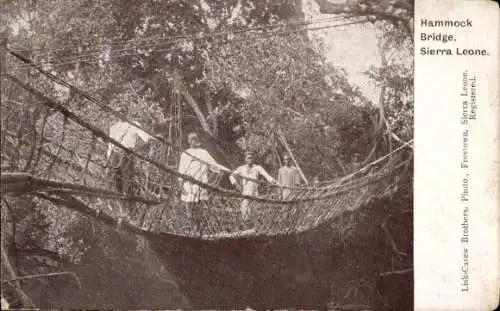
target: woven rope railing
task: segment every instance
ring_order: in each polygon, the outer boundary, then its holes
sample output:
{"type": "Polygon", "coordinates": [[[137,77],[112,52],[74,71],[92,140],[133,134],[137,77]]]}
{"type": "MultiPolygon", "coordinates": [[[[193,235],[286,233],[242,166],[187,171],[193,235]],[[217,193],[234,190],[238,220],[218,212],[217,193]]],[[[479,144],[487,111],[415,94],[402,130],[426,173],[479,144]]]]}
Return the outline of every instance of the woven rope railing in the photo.
{"type": "MultiPolygon", "coordinates": [[[[102,110],[107,112],[110,115],[122,121],[129,123],[134,123],[124,115],[112,109],[94,96],[80,89],[51,73],[43,69],[28,58],[21,55],[15,52],[8,50],[10,55],[31,67],[56,84],[66,88],[102,110]]],[[[362,169],[340,179],[331,180],[327,180],[320,182],[319,186],[329,188],[338,184],[340,180],[343,180],[352,177],[370,167],[371,163],[366,166],[362,169]]],[[[198,158],[190,153],[186,150],[182,151],[177,150],[177,153],[184,152],[197,161],[204,164],[209,167],[212,167],[212,164],[208,163],[202,159],[198,158]]],[[[247,177],[239,176],[240,179],[259,184],[264,184],[264,182],[247,177]]],[[[172,143],[161,138],[159,139],[162,143],[173,147],[178,150],[178,146],[172,146],[172,143]]],[[[138,124],[134,124],[135,127],[151,135],[149,131],[138,124]]],[[[283,189],[287,187],[275,185],[266,185],[267,187],[283,189]]],[[[304,189],[313,190],[315,189],[304,187],[292,187],[292,189],[304,189]]]]}
{"type": "Polygon", "coordinates": [[[318,187],[294,187],[286,199],[281,198],[280,188],[275,186],[261,187],[262,196],[257,197],[243,195],[236,190],[222,188],[217,183],[228,175],[209,174],[209,181],[205,183],[191,176],[180,174],[175,166],[167,164],[166,151],[169,146],[161,140],[152,141],[146,146],[130,150],[107,134],[109,120],[116,119],[116,113],[108,108],[104,109],[91,100],[80,95],[65,103],[46,96],[35,85],[39,81],[28,83],[16,76],[5,74],[2,78],[31,96],[29,102],[2,101],[2,191],[15,191],[20,188],[29,193],[42,193],[55,198],[73,195],[92,208],[105,211],[116,217],[124,217],[128,221],[147,230],[207,238],[235,237],[247,234],[255,235],[262,234],[271,235],[286,234],[310,229],[347,210],[353,210],[375,197],[383,195],[390,189],[394,172],[404,165],[404,145],[346,178],[318,187]],[[177,178],[198,186],[200,192],[206,193],[207,199],[188,209],[179,199],[181,190],[177,178]],[[121,154],[126,164],[119,169],[106,152],[111,144],[121,154]],[[251,210],[251,226],[240,217],[240,206],[245,199],[251,210]]]}

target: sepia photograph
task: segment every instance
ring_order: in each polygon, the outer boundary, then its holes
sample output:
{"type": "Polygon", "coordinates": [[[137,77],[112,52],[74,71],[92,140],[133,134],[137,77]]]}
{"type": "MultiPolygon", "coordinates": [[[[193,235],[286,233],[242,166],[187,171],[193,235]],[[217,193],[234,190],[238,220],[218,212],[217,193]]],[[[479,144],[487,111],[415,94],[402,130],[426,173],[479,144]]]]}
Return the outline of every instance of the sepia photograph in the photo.
{"type": "Polygon", "coordinates": [[[373,310],[414,310],[413,206],[414,116],[414,4],[412,0],[155,0],[151,1],[79,0],[1,1],[0,19],[1,105],[1,309],[164,309],[253,310],[295,309],[371,311],[373,310]]]}

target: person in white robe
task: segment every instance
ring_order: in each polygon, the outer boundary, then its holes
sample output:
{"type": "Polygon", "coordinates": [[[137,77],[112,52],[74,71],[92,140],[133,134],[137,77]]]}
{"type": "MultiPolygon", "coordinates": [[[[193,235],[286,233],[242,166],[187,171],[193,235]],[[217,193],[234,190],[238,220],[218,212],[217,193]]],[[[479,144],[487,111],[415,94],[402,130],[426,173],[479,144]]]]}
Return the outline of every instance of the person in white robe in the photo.
{"type": "MultiPolygon", "coordinates": [[[[200,147],[198,135],[195,133],[189,133],[188,138],[190,148],[186,149],[181,155],[178,169],[179,173],[187,175],[203,183],[208,183],[208,171],[210,170],[216,173],[226,172],[230,172],[230,170],[216,161],[208,152],[200,147]]],[[[181,201],[186,202],[196,202],[208,200],[208,194],[206,190],[198,185],[190,182],[179,177],[179,182],[182,186],[181,201]]]]}
{"type": "Polygon", "coordinates": [[[284,200],[289,199],[293,196],[292,191],[293,187],[297,187],[300,183],[300,177],[299,172],[297,168],[291,165],[289,156],[286,153],[283,157],[283,161],[284,165],[279,169],[278,174],[278,180],[279,184],[283,187],[281,193],[282,191],[282,199],[284,200]]]}
{"type": "MultiPolygon", "coordinates": [[[[216,173],[226,172],[230,173],[230,170],[216,161],[206,150],[200,147],[199,138],[197,133],[192,132],[188,136],[188,140],[190,147],[181,154],[178,170],[181,174],[187,175],[203,183],[208,183],[208,171],[210,170],[216,173]]],[[[188,219],[195,228],[195,232],[201,232],[202,229],[200,224],[203,205],[209,198],[207,190],[199,185],[179,177],[178,179],[181,190],[181,200],[185,205],[188,219]]]]}

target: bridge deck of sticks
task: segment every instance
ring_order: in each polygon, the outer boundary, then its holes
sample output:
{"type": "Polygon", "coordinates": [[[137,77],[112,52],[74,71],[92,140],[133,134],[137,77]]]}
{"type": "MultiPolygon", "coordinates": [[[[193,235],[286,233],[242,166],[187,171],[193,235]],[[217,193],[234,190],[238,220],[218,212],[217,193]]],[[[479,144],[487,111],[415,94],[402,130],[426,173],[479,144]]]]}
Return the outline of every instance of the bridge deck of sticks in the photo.
{"type": "Polygon", "coordinates": [[[220,178],[212,178],[205,183],[178,172],[176,166],[166,161],[165,156],[169,148],[176,148],[171,143],[162,139],[151,140],[144,148],[130,149],[108,135],[109,120],[128,121],[96,98],[38,67],[29,60],[12,52],[11,57],[30,65],[45,79],[43,83],[54,84],[70,89],[74,95],[70,100],[76,105],[61,102],[44,94],[36,81],[27,81],[7,72],[2,77],[33,98],[30,103],[8,102],[2,104],[2,193],[31,195],[55,205],[63,205],[102,219],[121,219],[120,210],[127,212],[123,221],[130,227],[143,232],[158,232],[209,239],[230,238],[245,236],[290,234],[314,228],[345,211],[357,209],[374,198],[386,195],[390,192],[399,175],[396,171],[404,169],[409,160],[403,151],[411,142],[407,143],[349,175],[323,183],[317,187],[297,187],[291,189],[291,195],[284,200],[280,198],[278,186],[266,185],[264,193],[258,197],[244,195],[234,189],[227,189],[219,185],[220,178]],[[111,167],[107,151],[110,145],[135,161],[137,169],[131,178],[138,186],[132,192],[124,193],[116,190],[108,173],[111,167]],[[208,192],[208,200],[201,208],[199,223],[196,231],[185,219],[186,210],[179,200],[178,178],[197,184],[208,192]],[[241,224],[239,206],[243,199],[249,200],[253,211],[253,226],[249,229],[241,224]],[[97,120],[91,116],[101,116],[97,120]]]}

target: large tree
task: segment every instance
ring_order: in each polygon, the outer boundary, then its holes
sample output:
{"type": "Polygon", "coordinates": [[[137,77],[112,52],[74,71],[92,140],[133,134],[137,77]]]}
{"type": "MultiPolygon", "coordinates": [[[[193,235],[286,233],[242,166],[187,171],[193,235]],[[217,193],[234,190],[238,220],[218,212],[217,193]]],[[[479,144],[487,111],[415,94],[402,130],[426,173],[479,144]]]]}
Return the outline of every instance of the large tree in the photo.
{"type": "Polygon", "coordinates": [[[319,5],[321,13],[328,14],[343,14],[359,16],[368,16],[370,21],[384,21],[395,25],[404,27],[409,36],[413,36],[413,1],[409,0],[385,0],[381,1],[373,0],[349,0],[345,1],[329,0],[313,0],[319,5]]]}

